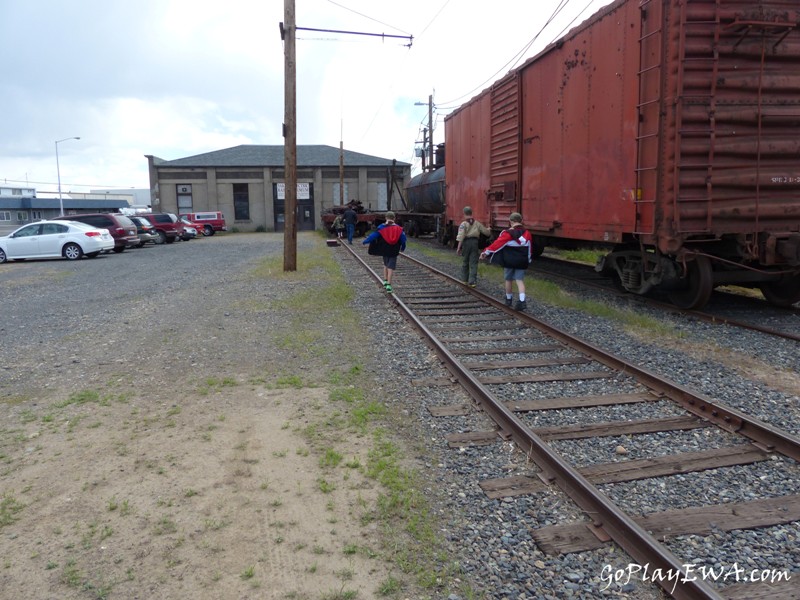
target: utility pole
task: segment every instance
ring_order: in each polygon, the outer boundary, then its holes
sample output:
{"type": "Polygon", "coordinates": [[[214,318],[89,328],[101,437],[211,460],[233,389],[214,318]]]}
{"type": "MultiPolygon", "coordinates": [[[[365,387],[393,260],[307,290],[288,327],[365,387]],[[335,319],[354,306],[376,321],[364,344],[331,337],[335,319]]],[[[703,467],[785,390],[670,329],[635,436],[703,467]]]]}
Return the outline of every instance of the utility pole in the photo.
{"type": "Polygon", "coordinates": [[[285,183],[284,224],[284,271],[297,271],[297,227],[296,222],[297,188],[296,118],[296,46],[295,0],[284,0],[284,22],[281,26],[281,33],[284,41],[285,63],[285,109],[284,126],[285,150],[284,179],[285,183]]]}
{"type": "MultiPolygon", "coordinates": [[[[428,104],[428,129],[423,129],[422,154],[422,171],[433,170],[434,166],[433,139],[433,104],[432,95],[429,95],[428,104]],[[426,156],[428,159],[426,162],[426,156]]],[[[426,104],[422,102],[415,102],[415,106],[423,106],[426,104]]]]}
{"type": "Polygon", "coordinates": [[[423,128],[423,138],[422,145],[423,143],[421,160],[422,162],[422,168],[423,172],[427,170],[426,164],[428,132],[427,128],[423,128]]]}
{"type": "Polygon", "coordinates": [[[429,147],[429,165],[430,171],[434,169],[433,139],[433,123],[432,110],[433,106],[432,95],[429,95],[428,104],[428,112],[429,120],[428,118],[429,125],[428,129],[429,133],[428,135],[429,147]]]}
{"type": "Polygon", "coordinates": [[[343,144],[343,123],[341,124],[340,139],[340,148],[339,163],[340,201],[340,205],[345,205],[344,196],[344,167],[343,144]]]}

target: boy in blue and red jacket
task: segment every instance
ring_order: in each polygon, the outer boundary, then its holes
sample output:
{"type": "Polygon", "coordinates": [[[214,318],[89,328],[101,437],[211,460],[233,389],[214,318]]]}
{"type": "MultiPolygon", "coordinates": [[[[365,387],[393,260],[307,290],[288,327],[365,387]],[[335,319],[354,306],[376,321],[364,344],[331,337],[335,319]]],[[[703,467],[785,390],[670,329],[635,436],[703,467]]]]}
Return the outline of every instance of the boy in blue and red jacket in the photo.
{"type": "Polygon", "coordinates": [[[394,212],[388,211],[385,215],[385,223],[381,225],[361,243],[365,245],[369,244],[369,254],[382,256],[384,265],[384,286],[387,292],[392,292],[392,279],[396,264],[398,254],[406,249],[406,236],[402,228],[394,222],[395,216],[394,212]]]}

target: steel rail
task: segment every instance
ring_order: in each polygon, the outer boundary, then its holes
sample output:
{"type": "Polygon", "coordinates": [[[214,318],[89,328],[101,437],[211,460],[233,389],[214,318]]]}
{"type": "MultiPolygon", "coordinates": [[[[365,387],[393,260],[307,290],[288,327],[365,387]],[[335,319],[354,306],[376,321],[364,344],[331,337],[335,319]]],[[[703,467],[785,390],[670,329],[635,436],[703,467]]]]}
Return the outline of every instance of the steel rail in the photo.
{"type": "Polygon", "coordinates": [[[734,408],[715,401],[684,386],[666,379],[646,369],[569,334],[528,314],[510,310],[501,303],[477,290],[470,288],[447,274],[418,260],[403,254],[404,259],[409,260],[451,282],[457,284],[470,293],[495,306],[511,313],[567,345],[616,371],[627,373],[647,386],[677,403],[689,412],[729,432],[741,435],[761,446],[765,450],[777,452],[800,463],[800,438],[746,414],[734,408]]]}
{"type": "MultiPolygon", "coordinates": [[[[544,479],[550,483],[554,482],[592,518],[594,527],[605,532],[638,563],[675,575],[657,583],[677,600],[722,600],[723,596],[703,581],[688,575],[683,562],[620,509],[605,495],[555,452],[511,411],[491,394],[480,382],[437,338],[396,294],[390,293],[391,299],[412,326],[422,334],[449,370],[497,424],[505,437],[512,438],[519,448],[540,467],[544,479]]],[[[354,250],[346,248],[379,283],[381,278],[354,250]]],[[[404,254],[403,257],[448,279],[452,278],[404,254]]],[[[494,301],[498,307],[505,309],[503,305],[494,301]]]]}

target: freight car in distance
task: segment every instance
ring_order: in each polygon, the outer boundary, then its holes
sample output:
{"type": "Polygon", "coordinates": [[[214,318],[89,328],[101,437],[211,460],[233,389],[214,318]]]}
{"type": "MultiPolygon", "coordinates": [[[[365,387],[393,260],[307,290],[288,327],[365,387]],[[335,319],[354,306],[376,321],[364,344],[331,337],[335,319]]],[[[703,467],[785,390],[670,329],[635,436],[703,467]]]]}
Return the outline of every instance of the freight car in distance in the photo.
{"type": "Polygon", "coordinates": [[[716,285],[731,284],[760,288],[770,303],[787,306],[800,300],[800,31],[800,4],[792,0],[617,0],[446,117],[446,233],[450,237],[466,203],[496,230],[506,226],[510,212],[521,211],[539,252],[547,245],[590,244],[608,249],[597,269],[614,275],[626,290],[639,294],[665,289],[674,303],[684,308],[702,308],[716,285]]]}

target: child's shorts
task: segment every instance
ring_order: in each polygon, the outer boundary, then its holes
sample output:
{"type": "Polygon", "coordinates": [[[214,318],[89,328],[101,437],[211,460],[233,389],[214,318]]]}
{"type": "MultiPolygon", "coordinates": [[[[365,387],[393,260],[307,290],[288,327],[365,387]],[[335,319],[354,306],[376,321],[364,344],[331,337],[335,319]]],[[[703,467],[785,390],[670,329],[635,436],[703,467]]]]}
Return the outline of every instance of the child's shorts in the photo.
{"type": "Polygon", "coordinates": [[[383,262],[384,266],[389,269],[394,270],[396,269],[397,260],[397,256],[383,256],[383,262]]]}
{"type": "Polygon", "coordinates": [[[505,281],[523,280],[525,275],[526,269],[504,268],[504,277],[505,281]]]}

